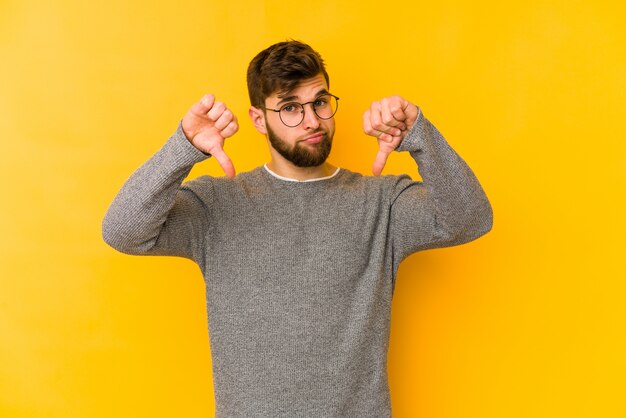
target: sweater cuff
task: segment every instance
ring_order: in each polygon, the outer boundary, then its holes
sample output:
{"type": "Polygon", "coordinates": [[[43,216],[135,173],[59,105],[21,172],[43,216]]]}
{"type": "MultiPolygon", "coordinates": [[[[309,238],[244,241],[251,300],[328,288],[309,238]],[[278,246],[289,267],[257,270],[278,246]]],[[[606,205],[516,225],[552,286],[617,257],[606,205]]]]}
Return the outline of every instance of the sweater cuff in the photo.
{"type": "Polygon", "coordinates": [[[412,127],[407,134],[395,151],[399,152],[408,151],[410,152],[419,151],[422,147],[424,135],[424,131],[426,120],[422,113],[421,108],[418,107],[418,115],[416,120],[412,127]]]}
{"type": "Polygon", "coordinates": [[[175,149],[175,153],[178,157],[180,163],[192,165],[210,158],[210,154],[206,154],[195,147],[186,136],[182,128],[182,121],[181,121],[173,135],[169,139],[168,144],[175,149]]]}

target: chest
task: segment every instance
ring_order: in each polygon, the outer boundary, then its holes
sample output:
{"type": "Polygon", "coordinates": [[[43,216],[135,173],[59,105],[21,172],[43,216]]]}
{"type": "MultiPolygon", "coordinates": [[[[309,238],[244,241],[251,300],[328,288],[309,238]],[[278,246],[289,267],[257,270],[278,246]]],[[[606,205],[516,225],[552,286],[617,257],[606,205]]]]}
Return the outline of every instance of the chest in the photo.
{"type": "Polygon", "coordinates": [[[361,271],[372,259],[386,250],[389,209],[382,196],[361,190],[341,189],[326,190],[308,190],[295,193],[266,193],[259,195],[252,193],[243,193],[236,196],[229,196],[229,205],[217,205],[213,217],[214,221],[207,232],[207,242],[211,253],[238,266],[260,270],[268,268],[287,270],[304,270],[326,275],[349,269],[355,272],[361,271]]]}

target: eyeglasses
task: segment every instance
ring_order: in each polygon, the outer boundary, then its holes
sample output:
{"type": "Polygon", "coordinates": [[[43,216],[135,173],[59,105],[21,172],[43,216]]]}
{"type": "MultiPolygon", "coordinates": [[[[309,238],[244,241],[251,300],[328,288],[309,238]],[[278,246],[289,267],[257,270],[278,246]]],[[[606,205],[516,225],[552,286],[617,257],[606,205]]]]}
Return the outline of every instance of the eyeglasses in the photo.
{"type": "Polygon", "coordinates": [[[283,105],[278,109],[265,108],[265,109],[279,113],[279,117],[283,124],[289,127],[295,127],[301,124],[304,119],[305,114],[304,105],[311,104],[314,112],[318,118],[325,120],[332,118],[336,113],[338,109],[338,102],[339,98],[331,94],[326,94],[318,97],[313,101],[304,103],[290,102],[283,105]]]}

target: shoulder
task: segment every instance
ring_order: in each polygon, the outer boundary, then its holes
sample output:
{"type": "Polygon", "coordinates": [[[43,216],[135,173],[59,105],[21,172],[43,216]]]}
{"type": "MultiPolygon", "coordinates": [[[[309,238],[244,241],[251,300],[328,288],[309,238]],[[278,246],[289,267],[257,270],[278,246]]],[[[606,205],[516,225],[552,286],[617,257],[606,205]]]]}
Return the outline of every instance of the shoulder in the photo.
{"type": "Polygon", "coordinates": [[[381,198],[393,200],[401,191],[412,185],[420,183],[415,181],[409,175],[389,175],[379,176],[365,175],[348,170],[342,169],[337,178],[336,182],[339,187],[344,188],[348,191],[359,191],[366,194],[376,195],[381,198]]]}
{"type": "Polygon", "coordinates": [[[241,173],[234,178],[224,177],[214,177],[206,175],[198,177],[192,180],[187,181],[182,185],[181,189],[193,192],[201,198],[207,199],[213,196],[218,195],[235,193],[259,186],[263,179],[263,177],[260,166],[250,171],[241,173]]]}
{"type": "Polygon", "coordinates": [[[366,175],[345,169],[341,169],[340,175],[337,176],[340,183],[360,186],[364,187],[385,188],[394,187],[397,183],[414,182],[408,175],[384,175],[378,176],[366,175]]]}

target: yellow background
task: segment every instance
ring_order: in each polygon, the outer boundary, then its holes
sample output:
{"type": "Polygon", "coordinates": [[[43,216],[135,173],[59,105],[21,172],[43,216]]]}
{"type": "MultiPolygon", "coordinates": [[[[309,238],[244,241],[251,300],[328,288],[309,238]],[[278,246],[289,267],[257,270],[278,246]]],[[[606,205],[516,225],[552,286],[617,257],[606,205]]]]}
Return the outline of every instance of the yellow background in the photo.
{"type": "MultiPolygon", "coordinates": [[[[213,413],[212,386],[202,279],[196,266],[183,259],[130,257],[108,248],[101,240],[99,223],[122,182],[169,137],[187,108],[206,92],[213,92],[237,113],[242,129],[226,146],[239,172],[251,169],[268,159],[264,139],[253,130],[247,116],[246,67],[253,55],[272,43],[290,38],[304,40],[322,53],[331,75],[331,91],[341,97],[332,163],[368,174],[376,145],[361,132],[361,115],[372,100],[398,93],[417,103],[473,168],[495,207],[495,225],[491,234],[466,246],[415,254],[401,266],[394,300],[389,369],[394,417],[626,417],[626,309],[625,222],[626,10],[616,1],[360,1],[191,1],[167,2],[114,0],[110,2],[1,0],[0,5],[0,172],[4,192],[0,206],[0,417],[208,417],[213,413]]],[[[397,154],[388,164],[386,173],[416,172],[408,155],[397,154]]],[[[196,166],[191,174],[222,174],[214,160],[196,166]]]]}

